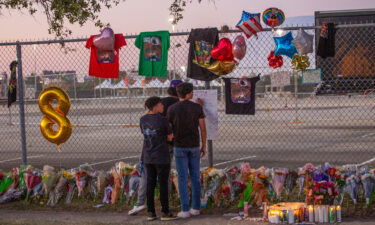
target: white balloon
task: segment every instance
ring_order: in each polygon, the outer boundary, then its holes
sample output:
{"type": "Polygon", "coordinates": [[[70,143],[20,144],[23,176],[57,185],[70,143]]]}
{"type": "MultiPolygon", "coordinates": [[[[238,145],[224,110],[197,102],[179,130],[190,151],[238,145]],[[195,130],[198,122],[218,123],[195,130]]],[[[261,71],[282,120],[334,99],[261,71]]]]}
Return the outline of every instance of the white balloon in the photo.
{"type": "Polygon", "coordinates": [[[311,35],[301,29],[299,29],[296,36],[293,41],[292,41],[296,48],[300,56],[305,55],[309,53],[313,53],[313,43],[314,35],[311,35]]]}

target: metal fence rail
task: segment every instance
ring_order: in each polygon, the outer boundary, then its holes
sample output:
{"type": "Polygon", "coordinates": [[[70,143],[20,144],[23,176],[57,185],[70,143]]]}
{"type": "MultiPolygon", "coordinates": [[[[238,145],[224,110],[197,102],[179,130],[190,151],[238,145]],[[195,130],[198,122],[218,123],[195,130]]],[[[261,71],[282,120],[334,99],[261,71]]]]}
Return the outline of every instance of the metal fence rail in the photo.
{"type": "MultiPolygon", "coordinates": [[[[87,162],[99,167],[107,167],[113,161],[122,159],[136,163],[142,147],[142,136],[138,128],[139,119],[144,113],[143,103],[147,96],[155,95],[166,96],[166,86],[152,87],[147,86],[151,79],[138,76],[137,71],[139,51],[134,45],[134,36],[126,36],[127,46],[120,50],[120,63],[121,79],[107,81],[87,76],[90,51],[84,47],[85,39],[64,40],[65,48],[61,48],[60,41],[44,41],[9,43],[1,43],[0,74],[9,76],[9,63],[17,58],[22,60],[22,73],[25,102],[19,101],[8,110],[6,106],[6,90],[0,89],[0,115],[0,169],[8,169],[21,163],[26,154],[22,154],[22,149],[27,150],[27,163],[37,166],[48,164],[55,166],[74,167],[87,162]],[[67,91],[72,101],[69,117],[74,127],[72,136],[62,147],[61,151],[57,150],[56,146],[44,140],[38,127],[42,116],[37,105],[37,96],[47,86],[58,86],[67,91]],[[143,87],[125,88],[96,88],[105,81],[114,86],[126,78],[131,85],[141,79],[145,79],[143,87]],[[25,137],[21,136],[23,124],[25,129],[25,137]],[[24,116],[19,106],[23,106],[25,110],[24,116]]],[[[228,161],[250,160],[254,166],[280,166],[297,167],[307,162],[320,163],[327,161],[337,164],[360,163],[375,157],[374,152],[375,128],[374,130],[375,96],[373,90],[375,73],[371,68],[367,76],[352,76],[348,78],[340,76],[363,70],[363,68],[337,67],[338,63],[329,58],[323,69],[323,83],[318,87],[314,85],[302,84],[300,74],[293,72],[290,67],[291,60],[284,56],[284,66],[274,70],[268,66],[267,55],[274,49],[273,32],[269,29],[258,34],[258,39],[250,38],[247,42],[248,49],[247,54],[233,73],[227,77],[234,77],[262,75],[262,79],[257,85],[256,114],[251,116],[226,115],[222,83],[220,79],[211,84],[211,88],[218,89],[219,117],[219,138],[213,142],[213,163],[224,167],[228,161]],[[290,85],[280,88],[271,86],[269,74],[278,71],[288,71],[292,74],[290,85]]],[[[372,65],[375,61],[375,43],[369,39],[368,44],[364,49],[360,40],[364,30],[369,37],[375,37],[375,24],[340,26],[336,41],[337,52],[334,59],[340,62],[350,56],[354,59],[368,59],[367,65],[372,65]],[[359,41],[347,46],[347,51],[341,50],[346,43],[345,35],[359,41]]],[[[168,78],[186,79],[186,71],[188,55],[187,33],[176,33],[171,35],[171,47],[169,51],[168,78]]],[[[315,53],[309,55],[311,68],[315,68],[322,61],[315,53]]],[[[219,34],[232,39],[239,34],[237,30],[219,34]]],[[[304,27],[308,33],[313,34],[318,27],[304,27]]],[[[204,83],[194,81],[194,87],[204,89],[204,83]]],[[[282,28],[293,31],[293,35],[300,27],[282,28]]],[[[207,159],[203,159],[203,164],[208,165],[207,159]]],[[[5,86],[3,81],[0,88],[5,86]]]]}

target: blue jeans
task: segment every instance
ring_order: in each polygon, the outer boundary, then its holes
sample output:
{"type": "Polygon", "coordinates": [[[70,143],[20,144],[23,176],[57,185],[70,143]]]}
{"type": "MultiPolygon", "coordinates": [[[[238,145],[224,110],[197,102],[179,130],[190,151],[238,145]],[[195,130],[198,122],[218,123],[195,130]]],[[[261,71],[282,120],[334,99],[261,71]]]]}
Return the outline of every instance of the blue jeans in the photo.
{"type": "Polygon", "coordinates": [[[194,148],[186,148],[174,147],[174,154],[176,162],[176,166],[178,174],[178,182],[180,198],[181,205],[182,211],[189,211],[190,207],[189,206],[188,179],[188,171],[191,179],[192,189],[192,208],[198,210],[200,209],[200,151],[200,147],[194,148]]]}

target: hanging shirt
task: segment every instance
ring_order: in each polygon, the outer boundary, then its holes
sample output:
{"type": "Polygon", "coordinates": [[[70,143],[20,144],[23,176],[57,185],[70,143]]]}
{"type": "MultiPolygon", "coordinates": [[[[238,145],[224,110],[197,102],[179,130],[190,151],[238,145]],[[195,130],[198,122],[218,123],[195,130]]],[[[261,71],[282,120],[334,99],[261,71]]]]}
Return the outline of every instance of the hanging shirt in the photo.
{"type": "Polygon", "coordinates": [[[140,49],[139,64],[139,75],[158,77],[167,77],[168,50],[170,46],[170,35],[168,31],[157,31],[153,32],[143,32],[138,35],[135,41],[135,46],[140,49]]]}
{"type": "Polygon", "coordinates": [[[233,114],[254,115],[255,113],[255,91],[256,83],[261,78],[257,77],[252,78],[223,78],[225,85],[226,112],[226,114],[233,114]]]}
{"type": "Polygon", "coordinates": [[[190,43],[188,63],[187,72],[187,77],[198,80],[206,81],[210,81],[219,77],[205,68],[207,67],[214,61],[211,57],[210,53],[212,48],[218,44],[219,40],[218,32],[217,28],[207,28],[203,29],[192,29],[188,38],[187,43],[190,43]]]}
{"type": "Polygon", "coordinates": [[[126,45],[125,37],[121,34],[115,34],[115,41],[114,50],[101,50],[97,48],[94,44],[94,39],[96,35],[92,35],[86,42],[86,48],[91,49],[90,62],[89,71],[89,75],[102,78],[119,78],[119,52],[120,48],[126,45]]]}

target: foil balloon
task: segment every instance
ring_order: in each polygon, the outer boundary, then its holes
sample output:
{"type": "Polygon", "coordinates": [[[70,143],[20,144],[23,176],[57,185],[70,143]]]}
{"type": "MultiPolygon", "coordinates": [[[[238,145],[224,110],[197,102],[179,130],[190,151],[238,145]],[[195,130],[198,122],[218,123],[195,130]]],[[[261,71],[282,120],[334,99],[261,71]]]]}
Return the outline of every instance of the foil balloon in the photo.
{"type": "Polygon", "coordinates": [[[230,73],[233,71],[237,64],[236,61],[232,60],[233,61],[228,60],[230,61],[224,60],[226,61],[216,61],[210,65],[207,69],[213,73],[217,75],[225,75],[230,73]]]}
{"type": "Polygon", "coordinates": [[[276,44],[276,49],[274,54],[277,55],[285,55],[291,58],[297,53],[297,51],[293,43],[292,44],[293,38],[292,34],[290,31],[289,33],[281,37],[274,37],[274,40],[276,44]]]}
{"type": "Polygon", "coordinates": [[[268,8],[263,12],[262,17],[263,22],[268,26],[272,28],[274,28],[281,25],[285,20],[285,16],[282,10],[281,10],[277,8],[268,8]]]}
{"type": "Polygon", "coordinates": [[[260,13],[256,14],[248,13],[250,12],[243,11],[242,14],[242,16],[240,20],[237,24],[236,27],[242,31],[246,36],[248,38],[249,38],[253,35],[257,36],[257,32],[259,32],[263,31],[263,28],[260,22],[260,13]]]}
{"type": "Polygon", "coordinates": [[[293,57],[292,64],[292,68],[297,71],[299,72],[304,71],[310,66],[309,58],[306,56],[300,56],[296,55],[294,56],[293,57]]]}
{"type": "Polygon", "coordinates": [[[68,118],[66,117],[69,111],[71,104],[68,96],[62,89],[55,87],[51,87],[42,91],[39,97],[38,102],[41,112],[45,115],[42,119],[40,123],[40,129],[42,134],[46,139],[52,143],[57,144],[58,146],[68,140],[71,135],[72,131],[72,127],[70,122],[68,118]],[[57,102],[57,106],[53,108],[52,103],[55,99],[57,102]],[[58,124],[58,129],[56,130],[53,129],[54,124],[58,124]]]}
{"type": "Polygon", "coordinates": [[[245,57],[246,53],[247,45],[246,47],[246,42],[245,38],[241,35],[240,35],[236,37],[233,43],[233,55],[236,59],[241,60],[245,57]]]}
{"type": "Polygon", "coordinates": [[[269,66],[273,68],[274,69],[275,69],[282,66],[283,64],[283,60],[282,56],[278,55],[274,55],[275,51],[271,51],[267,58],[269,63],[269,66]]]}
{"type": "Polygon", "coordinates": [[[105,51],[109,51],[114,50],[115,41],[115,37],[114,33],[112,29],[108,27],[107,27],[102,30],[101,34],[95,36],[93,40],[93,44],[99,49],[105,51]]]}
{"type": "Polygon", "coordinates": [[[299,29],[296,36],[294,40],[292,41],[295,46],[297,51],[299,55],[305,55],[313,52],[313,43],[314,35],[311,35],[301,29],[299,29]]]}
{"type": "Polygon", "coordinates": [[[211,54],[212,58],[217,60],[220,61],[229,60],[233,60],[234,58],[233,53],[233,49],[231,41],[227,38],[223,38],[219,41],[218,45],[211,50],[211,54]]]}

